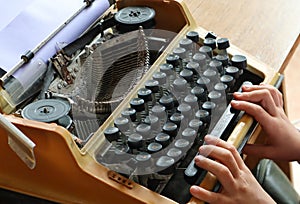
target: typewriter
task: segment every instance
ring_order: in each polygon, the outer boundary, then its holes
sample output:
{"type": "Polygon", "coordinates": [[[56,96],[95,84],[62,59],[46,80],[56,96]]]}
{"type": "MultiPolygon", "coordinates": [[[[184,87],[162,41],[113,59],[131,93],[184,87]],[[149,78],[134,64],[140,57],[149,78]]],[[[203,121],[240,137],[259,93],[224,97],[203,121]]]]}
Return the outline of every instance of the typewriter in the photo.
{"type": "Polygon", "coordinates": [[[68,203],[202,203],[189,194],[190,185],[200,185],[212,190],[218,190],[218,183],[212,175],[195,166],[193,161],[207,133],[232,143],[239,151],[254,132],[257,124],[251,117],[230,107],[233,92],[239,91],[242,84],[258,84],[262,82],[278,86],[281,81],[281,76],[269,67],[231,44],[227,38],[206,30],[195,23],[184,2],[175,0],[119,0],[115,2],[97,0],[82,2],[83,6],[75,15],[79,15],[97,4],[106,5],[105,11],[99,13],[90,25],[70,42],[59,46],[46,63],[39,62],[41,74],[32,74],[23,67],[36,56],[35,50],[22,54],[21,61],[12,70],[4,72],[1,81],[1,113],[0,144],[1,150],[0,187],[6,189],[55,202],[68,203]],[[16,73],[26,72],[22,77],[30,77],[31,84],[24,88],[16,73]]]}

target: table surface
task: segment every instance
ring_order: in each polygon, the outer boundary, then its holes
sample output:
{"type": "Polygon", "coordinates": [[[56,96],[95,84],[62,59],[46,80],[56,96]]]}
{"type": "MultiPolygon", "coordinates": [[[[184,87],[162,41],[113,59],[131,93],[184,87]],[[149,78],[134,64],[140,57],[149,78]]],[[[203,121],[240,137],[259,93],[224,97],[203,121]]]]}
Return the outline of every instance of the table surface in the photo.
{"type": "Polygon", "coordinates": [[[182,0],[187,6],[195,19],[197,24],[205,29],[205,30],[212,31],[221,37],[228,37],[231,43],[253,56],[257,59],[278,71],[282,72],[285,67],[285,61],[288,57],[299,36],[300,30],[300,0],[267,0],[263,1],[259,0],[251,0],[253,1],[244,0],[182,0]]]}

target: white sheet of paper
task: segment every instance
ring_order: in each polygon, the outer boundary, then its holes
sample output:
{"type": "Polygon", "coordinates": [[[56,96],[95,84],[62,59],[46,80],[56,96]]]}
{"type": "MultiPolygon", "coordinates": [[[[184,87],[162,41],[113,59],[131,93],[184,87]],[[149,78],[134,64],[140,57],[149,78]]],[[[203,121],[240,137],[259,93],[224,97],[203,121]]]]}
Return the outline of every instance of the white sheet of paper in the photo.
{"type": "MultiPolygon", "coordinates": [[[[48,37],[54,31],[63,24],[78,10],[86,4],[81,0],[12,0],[8,1],[0,0],[0,20],[0,67],[6,71],[8,71],[20,61],[21,55],[25,54],[28,50],[32,50],[48,37]]],[[[100,16],[110,7],[108,0],[95,0],[92,5],[84,10],[68,24],[44,46],[37,52],[31,62],[25,65],[17,71],[14,75],[23,85],[27,84],[28,80],[34,80],[29,76],[22,76],[22,69],[30,69],[35,59],[41,59],[45,62],[56,53],[56,43],[70,43],[78,37],[100,16]]]]}

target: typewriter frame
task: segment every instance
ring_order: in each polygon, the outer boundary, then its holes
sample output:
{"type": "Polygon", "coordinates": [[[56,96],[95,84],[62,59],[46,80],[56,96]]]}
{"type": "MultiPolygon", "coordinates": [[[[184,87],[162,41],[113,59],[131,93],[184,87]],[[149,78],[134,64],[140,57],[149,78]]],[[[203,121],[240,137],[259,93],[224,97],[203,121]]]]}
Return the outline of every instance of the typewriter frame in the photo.
{"type": "MultiPolygon", "coordinates": [[[[0,127],[0,147],[1,151],[0,158],[2,165],[0,169],[0,187],[57,202],[66,203],[116,203],[121,201],[125,204],[138,203],[175,203],[175,202],[125,178],[120,175],[109,170],[97,162],[90,153],[95,151],[96,145],[99,141],[104,139],[103,132],[106,127],[113,122],[113,115],[119,115],[122,109],[136,93],[140,86],[136,86],[120,105],[119,107],[98,130],[90,141],[80,150],[69,132],[62,127],[55,124],[50,124],[23,119],[12,115],[4,116],[14,124],[37,145],[34,149],[36,160],[36,166],[32,170],[27,167],[7,145],[8,132],[4,129],[0,127]]],[[[184,36],[187,31],[193,30],[197,31],[202,39],[206,36],[207,31],[196,24],[183,1],[179,0],[120,0],[115,4],[118,9],[122,8],[126,6],[139,5],[148,6],[154,8],[157,12],[157,28],[168,30],[178,33],[166,50],[170,50],[173,44],[177,44],[180,38],[184,36]],[[170,23],[168,15],[172,15],[173,21],[170,23]],[[168,12],[164,11],[167,6],[168,12]]],[[[263,78],[263,83],[275,84],[279,77],[278,73],[270,67],[262,63],[253,57],[233,45],[228,50],[229,55],[241,54],[247,57],[249,69],[263,78]]],[[[228,140],[237,147],[249,129],[253,122],[252,116],[244,115],[238,123],[228,140]]],[[[215,182],[214,176],[208,174],[201,185],[208,189],[212,189],[215,182]]],[[[150,68],[149,74],[142,79],[140,83],[144,83],[155,70],[150,68]]],[[[165,57],[163,53],[154,64],[160,64],[165,57]]],[[[258,127],[251,141],[255,140],[260,129],[258,127]]],[[[200,203],[202,202],[192,198],[190,203],[200,203]]]]}

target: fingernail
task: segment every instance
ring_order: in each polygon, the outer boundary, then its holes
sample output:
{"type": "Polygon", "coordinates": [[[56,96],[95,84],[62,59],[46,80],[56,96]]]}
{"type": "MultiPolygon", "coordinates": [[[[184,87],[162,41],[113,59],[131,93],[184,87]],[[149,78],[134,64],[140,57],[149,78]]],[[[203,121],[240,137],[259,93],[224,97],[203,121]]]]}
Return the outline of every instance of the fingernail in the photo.
{"type": "Polygon", "coordinates": [[[211,145],[216,145],[218,142],[218,138],[212,135],[206,135],[204,139],[205,139],[205,142],[211,145]]]}
{"type": "Polygon", "coordinates": [[[250,86],[248,85],[243,85],[242,89],[243,87],[243,90],[246,90],[250,88],[250,86]]]}
{"type": "Polygon", "coordinates": [[[232,105],[238,105],[239,103],[239,101],[233,100],[231,102],[232,105]]]}
{"type": "Polygon", "coordinates": [[[215,140],[217,138],[211,135],[206,135],[205,137],[205,141],[206,139],[211,140],[215,140]]]}
{"type": "Polygon", "coordinates": [[[205,157],[204,156],[199,154],[199,155],[196,156],[194,160],[196,163],[202,161],[205,157]]]}

